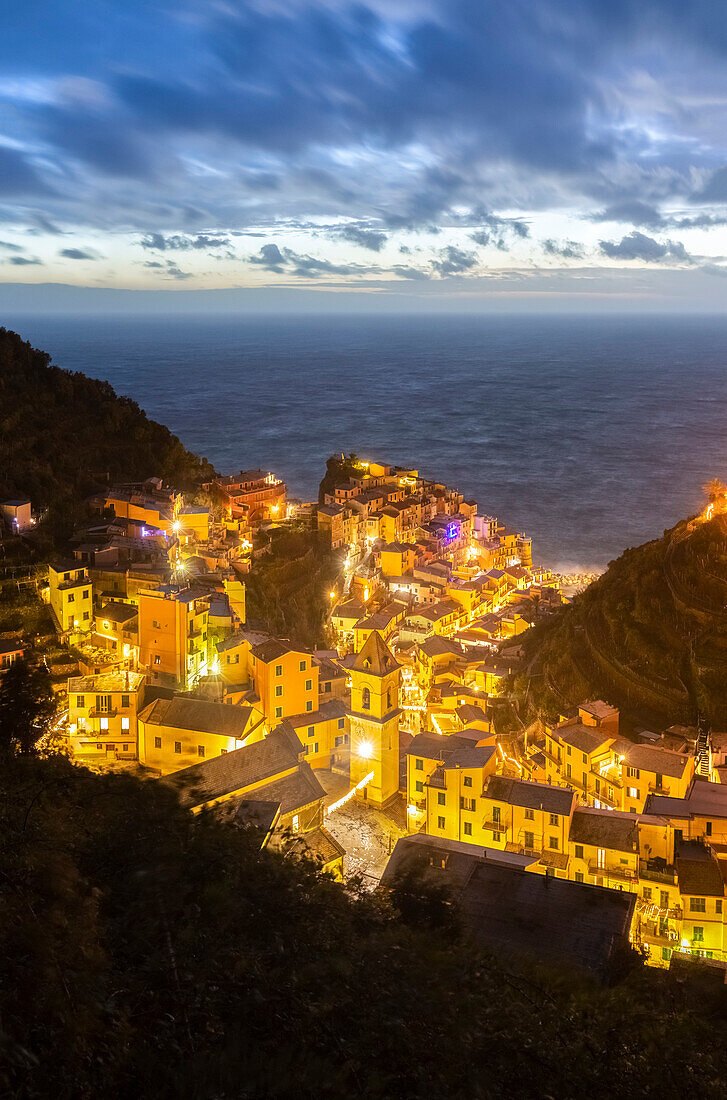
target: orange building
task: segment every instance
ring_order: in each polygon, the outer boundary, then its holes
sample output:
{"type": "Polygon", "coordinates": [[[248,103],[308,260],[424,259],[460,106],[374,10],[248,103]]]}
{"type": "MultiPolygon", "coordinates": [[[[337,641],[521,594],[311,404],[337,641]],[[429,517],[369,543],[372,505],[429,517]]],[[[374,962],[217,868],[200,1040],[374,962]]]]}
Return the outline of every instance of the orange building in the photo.
{"type": "Polygon", "coordinates": [[[166,585],[154,590],[139,593],[139,665],[150,673],[152,683],[187,690],[208,670],[207,630],[209,601],[206,595],[195,589],[166,585]]]}
{"type": "Polygon", "coordinates": [[[319,670],[310,652],[293,646],[289,643],[278,639],[270,639],[252,647],[249,656],[251,674],[260,707],[272,725],[290,716],[310,713],[318,709],[319,689],[319,670]]]}

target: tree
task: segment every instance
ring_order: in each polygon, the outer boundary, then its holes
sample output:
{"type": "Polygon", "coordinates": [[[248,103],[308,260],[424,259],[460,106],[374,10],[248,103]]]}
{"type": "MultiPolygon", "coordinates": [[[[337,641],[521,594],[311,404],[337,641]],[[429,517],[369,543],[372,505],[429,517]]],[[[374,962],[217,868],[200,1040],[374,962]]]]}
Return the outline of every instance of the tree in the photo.
{"type": "Polygon", "coordinates": [[[714,478],[703,486],[703,490],[707,496],[710,504],[721,498],[727,495],[727,485],[718,478],[714,478]]]}
{"type": "Polygon", "coordinates": [[[13,663],[0,680],[0,751],[27,755],[36,753],[39,742],[48,731],[56,710],[49,674],[44,665],[30,666],[23,659],[13,663]]]}

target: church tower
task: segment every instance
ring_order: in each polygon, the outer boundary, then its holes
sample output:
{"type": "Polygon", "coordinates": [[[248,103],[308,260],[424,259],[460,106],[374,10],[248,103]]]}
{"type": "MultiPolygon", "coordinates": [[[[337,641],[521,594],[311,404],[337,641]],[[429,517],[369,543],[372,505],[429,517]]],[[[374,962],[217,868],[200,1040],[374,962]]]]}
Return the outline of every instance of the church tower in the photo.
{"type": "Polygon", "coordinates": [[[350,776],[352,787],[373,773],[367,785],[357,792],[356,797],[381,807],[399,791],[399,697],[400,667],[377,631],[372,631],[351,667],[350,760],[350,776]]]}

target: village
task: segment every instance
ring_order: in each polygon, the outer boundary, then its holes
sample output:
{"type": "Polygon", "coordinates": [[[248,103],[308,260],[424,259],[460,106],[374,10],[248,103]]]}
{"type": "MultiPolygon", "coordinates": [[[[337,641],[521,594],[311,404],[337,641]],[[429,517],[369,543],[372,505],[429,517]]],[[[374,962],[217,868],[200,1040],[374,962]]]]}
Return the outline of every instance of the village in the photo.
{"type": "MultiPolygon", "coordinates": [[[[91,518],[70,540],[65,558],[51,562],[38,593],[51,615],[56,635],[51,669],[60,709],[55,732],[74,761],[95,771],[128,769],[170,787],[193,813],[212,812],[259,835],[260,844],[310,859],[339,880],[356,875],[371,889],[421,858],[479,914],[481,938],[526,935],[527,914],[539,914],[547,927],[553,894],[577,941],[561,949],[600,965],[621,941],[637,946],[651,965],[669,967],[675,957],[727,961],[725,898],[727,846],[727,735],[679,725],[653,730],[632,725],[608,701],[588,699],[557,718],[498,733],[498,717],[510,676],[523,666],[521,634],[568,603],[579,578],[564,578],[533,562],[531,541],[453,489],[406,468],[342,456],[330,460],[319,503],[289,500],[285,481],[267,470],[247,470],[206,483],[204,505],[158,479],[111,487],[88,500],[91,518]],[[318,647],[267,632],[248,617],[246,589],[276,532],[292,527],[309,533],[337,563],[336,579],[325,593],[325,638],[318,647]],[[500,911],[483,916],[483,897],[496,891],[500,911]]],[[[34,525],[32,501],[17,499],[0,505],[8,537],[26,537],[34,525]]],[[[18,630],[0,639],[0,676],[36,642],[18,630]]]]}

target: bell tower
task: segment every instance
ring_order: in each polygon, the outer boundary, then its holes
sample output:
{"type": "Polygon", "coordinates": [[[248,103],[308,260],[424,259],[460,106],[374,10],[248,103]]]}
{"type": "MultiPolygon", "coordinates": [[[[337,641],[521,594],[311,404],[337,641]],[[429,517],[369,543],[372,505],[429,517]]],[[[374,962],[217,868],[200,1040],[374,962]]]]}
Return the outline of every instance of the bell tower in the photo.
{"type": "Polygon", "coordinates": [[[372,779],[355,795],[359,800],[368,801],[377,806],[383,805],[396,795],[399,789],[399,696],[400,668],[378,631],[372,631],[351,666],[350,761],[350,776],[353,787],[372,773],[372,779]]]}

